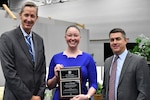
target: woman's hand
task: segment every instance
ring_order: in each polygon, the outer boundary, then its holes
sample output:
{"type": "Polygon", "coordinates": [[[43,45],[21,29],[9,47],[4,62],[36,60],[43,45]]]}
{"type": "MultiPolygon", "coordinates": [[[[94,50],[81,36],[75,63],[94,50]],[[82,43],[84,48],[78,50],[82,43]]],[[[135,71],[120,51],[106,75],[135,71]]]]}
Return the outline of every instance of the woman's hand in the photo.
{"type": "Polygon", "coordinates": [[[57,78],[58,76],[58,71],[60,71],[60,69],[64,67],[62,64],[57,64],[54,69],[55,75],[57,78]]]}
{"type": "Polygon", "coordinates": [[[69,100],[89,100],[90,97],[87,95],[81,94],[76,96],[75,96],[69,100]]]}
{"type": "Polygon", "coordinates": [[[56,66],[54,68],[54,72],[55,76],[54,74],[53,78],[49,79],[47,83],[47,84],[50,90],[51,89],[52,89],[56,87],[58,83],[58,71],[60,71],[60,69],[64,67],[62,64],[56,64],[56,66]]]}

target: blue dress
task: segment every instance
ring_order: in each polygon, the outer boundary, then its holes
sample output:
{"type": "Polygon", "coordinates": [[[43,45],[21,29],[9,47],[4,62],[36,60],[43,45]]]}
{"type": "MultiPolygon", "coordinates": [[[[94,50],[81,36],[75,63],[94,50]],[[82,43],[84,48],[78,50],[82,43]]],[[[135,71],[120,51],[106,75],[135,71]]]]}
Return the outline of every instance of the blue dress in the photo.
{"type": "MultiPolygon", "coordinates": [[[[97,89],[97,72],[95,63],[92,56],[90,54],[83,52],[75,58],[73,57],[67,57],[67,56],[62,53],[64,52],[60,52],[60,53],[54,55],[51,60],[49,67],[48,79],[50,79],[54,77],[54,68],[56,65],[57,64],[61,64],[65,67],[76,66],[80,66],[81,68],[82,80],[82,84],[81,86],[82,90],[82,94],[86,94],[88,90],[87,91],[86,83],[88,79],[89,83],[89,87],[93,87],[93,88],[97,89]]],[[[57,88],[53,96],[53,100],[60,100],[59,97],[59,89],[57,88]]]]}

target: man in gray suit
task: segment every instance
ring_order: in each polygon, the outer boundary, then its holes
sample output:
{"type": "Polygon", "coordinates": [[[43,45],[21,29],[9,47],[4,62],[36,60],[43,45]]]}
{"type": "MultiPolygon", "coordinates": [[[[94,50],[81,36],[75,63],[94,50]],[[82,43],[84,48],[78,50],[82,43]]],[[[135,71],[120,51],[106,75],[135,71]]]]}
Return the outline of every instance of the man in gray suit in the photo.
{"type": "Polygon", "coordinates": [[[110,57],[105,60],[104,69],[104,76],[102,93],[103,97],[103,100],[150,100],[150,95],[149,97],[150,89],[150,80],[149,69],[146,61],[143,57],[132,54],[128,51],[127,50],[126,45],[128,41],[127,37],[126,39],[126,34],[123,29],[117,28],[113,29],[112,29],[109,34],[110,42],[110,46],[114,54],[114,55],[110,57]],[[113,66],[112,62],[114,61],[115,56],[119,56],[117,60],[116,67],[116,71],[111,71],[113,70],[113,66]],[[112,78],[114,72],[115,72],[114,76],[116,77],[112,78]],[[113,93],[111,92],[112,90],[113,92],[113,93]]]}
{"type": "Polygon", "coordinates": [[[32,31],[31,30],[38,17],[38,10],[37,6],[33,3],[31,2],[27,2],[22,8],[20,13],[19,14],[20,20],[21,18],[21,23],[19,27],[10,31],[6,32],[1,35],[0,42],[0,53],[1,63],[5,79],[6,80],[4,93],[3,100],[43,100],[44,96],[45,86],[46,67],[44,50],[44,46],[43,39],[37,34],[32,31]],[[28,47],[28,41],[26,37],[31,37],[29,41],[30,41],[30,45],[28,47]]]}

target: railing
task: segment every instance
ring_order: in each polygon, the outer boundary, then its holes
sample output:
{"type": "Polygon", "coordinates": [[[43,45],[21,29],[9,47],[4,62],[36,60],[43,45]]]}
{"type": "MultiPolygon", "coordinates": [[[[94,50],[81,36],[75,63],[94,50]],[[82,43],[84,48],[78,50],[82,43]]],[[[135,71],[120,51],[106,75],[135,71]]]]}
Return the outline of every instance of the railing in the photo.
{"type": "Polygon", "coordinates": [[[8,7],[6,4],[2,4],[3,7],[10,16],[12,18],[16,20],[17,18],[8,7]]]}

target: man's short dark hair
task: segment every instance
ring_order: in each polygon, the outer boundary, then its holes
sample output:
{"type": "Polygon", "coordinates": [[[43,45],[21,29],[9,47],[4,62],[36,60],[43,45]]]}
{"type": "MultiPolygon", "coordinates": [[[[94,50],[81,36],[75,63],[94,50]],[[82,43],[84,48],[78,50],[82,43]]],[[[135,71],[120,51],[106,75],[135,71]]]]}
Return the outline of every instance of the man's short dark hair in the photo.
{"type": "Polygon", "coordinates": [[[110,35],[110,34],[120,32],[125,38],[126,36],[126,34],[124,30],[120,28],[115,28],[113,29],[109,32],[109,37],[110,35]]]}

